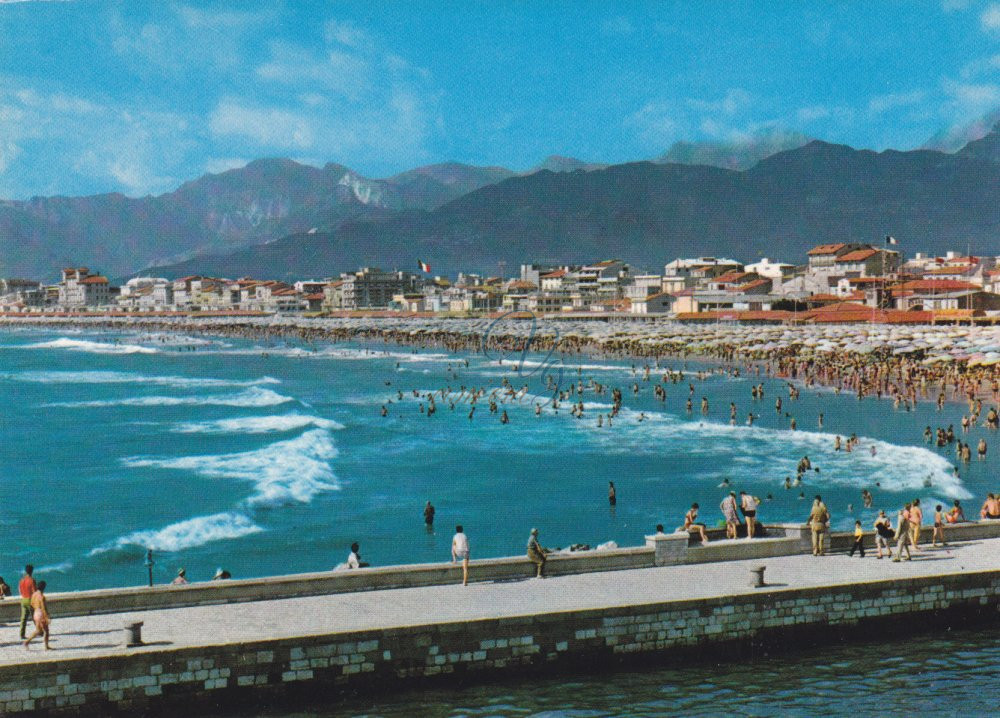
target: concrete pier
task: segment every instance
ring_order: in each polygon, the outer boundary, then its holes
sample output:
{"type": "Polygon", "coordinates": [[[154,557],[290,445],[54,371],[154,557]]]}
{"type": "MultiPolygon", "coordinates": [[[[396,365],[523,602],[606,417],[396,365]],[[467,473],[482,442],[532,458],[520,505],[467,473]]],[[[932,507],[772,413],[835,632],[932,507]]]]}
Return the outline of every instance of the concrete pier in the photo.
{"type": "MultiPolygon", "coordinates": [[[[481,681],[530,666],[568,666],[597,661],[606,666],[621,658],[647,655],[661,661],[735,642],[791,640],[809,632],[837,631],[864,636],[870,627],[900,619],[951,625],[968,619],[995,620],[1000,594],[1000,538],[970,540],[917,554],[910,563],[875,559],[873,550],[863,559],[840,554],[817,557],[802,554],[568,574],[539,580],[526,578],[349,592],[267,600],[203,604],[94,615],[60,616],[53,596],[53,650],[45,652],[39,642],[26,651],[18,642],[16,623],[0,629],[0,711],[5,715],[98,715],[195,711],[215,705],[277,701],[306,694],[328,696],[327,705],[342,691],[390,690],[443,675],[470,675],[481,681]],[[141,622],[143,646],[126,647],[126,626],[141,622]],[[765,564],[765,587],[754,587],[751,571],[765,564]]],[[[726,542],[734,555],[754,542],[726,542]]],[[[988,529],[969,525],[969,534],[988,529]]]]}

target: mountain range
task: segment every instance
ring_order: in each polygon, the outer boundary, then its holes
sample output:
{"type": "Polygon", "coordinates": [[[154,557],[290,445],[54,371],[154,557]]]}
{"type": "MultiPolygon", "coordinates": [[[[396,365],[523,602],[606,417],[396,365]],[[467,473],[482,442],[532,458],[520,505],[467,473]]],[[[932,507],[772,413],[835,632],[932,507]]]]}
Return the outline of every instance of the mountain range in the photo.
{"type": "Polygon", "coordinates": [[[933,150],[871,152],[814,140],[791,133],[774,133],[738,147],[675,145],[658,160],[606,166],[554,155],[528,172],[450,163],[419,168],[384,179],[369,179],[337,163],[315,168],[284,159],[261,159],[235,170],[201,177],[159,197],[130,198],[117,194],[0,202],[0,275],[53,279],[62,266],[83,264],[119,279],[139,273],[171,277],[189,274],[294,278],[329,276],[361,266],[415,269],[417,257],[431,264],[436,274],[464,270],[494,273],[500,261],[512,270],[521,262],[578,262],[614,256],[653,270],[674,256],[716,254],[751,260],[763,255],[800,262],[808,246],[827,241],[875,241],[889,233],[900,239],[907,251],[939,251],[962,248],[994,252],[1000,226],[1000,128],[952,153],[933,150]]]}

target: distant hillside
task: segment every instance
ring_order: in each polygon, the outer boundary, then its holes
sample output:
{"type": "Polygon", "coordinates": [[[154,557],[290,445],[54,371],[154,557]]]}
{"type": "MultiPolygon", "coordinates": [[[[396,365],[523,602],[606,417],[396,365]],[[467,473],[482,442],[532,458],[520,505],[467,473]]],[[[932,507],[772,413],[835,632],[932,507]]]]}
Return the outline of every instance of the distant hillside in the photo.
{"type": "Polygon", "coordinates": [[[800,133],[769,128],[754,135],[741,142],[676,142],[657,161],[665,163],[700,164],[736,170],[749,169],[762,160],[780,152],[801,147],[813,139],[800,133]]]}
{"type": "Polygon", "coordinates": [[[973,252],[996,251],[996,239],[1000,234],[1000,165],[973,156],[926,151],[876,153],[814,141],[800,148],[779,153],[742,172],[704,166],[634,163],[585,172],[557,173],[542,171],[484,187],[431,211],[408,211],[375,219],[349,221],[329,233],[290,236],[262,247],[157,269],[168,277],[197,272],[235,276],[322,276],[366,265],[413,269],[417,258],[430,262],[436,271],[494,271],[499,260],[511,268],[530,260],[571,262],[619,256],[641,267],[657,268],[666,260],[683,255],[718,254],[752,260],[762,255],[801,262],[807,249],[817,243],[840,241],[878,242],[888,232],[899,238],[905,251],[942,251],[971,243],[973,252]]]}
{"type": "Polygon", "coordinates": [[[405,209],[431,209],[485,185],[514,174],[501,168],[480,168],[454,163],[422,167],[385,180],[371,180],[335,163],[320,169],[285,159],[261,159],[241,168],[204,176],[181,186],[176,191],[155,197],[131,198],[116,194],[72,198],[64,197],[37,198],[24,202],[0,202],[0,275],[54,279],[62,265],[85,264],[114,276],[127,275],[147,266],[179,262],[206,253],[227,252],[317,227],[329,230],[348,220],[363,217],[378,217],[405,209]]]}

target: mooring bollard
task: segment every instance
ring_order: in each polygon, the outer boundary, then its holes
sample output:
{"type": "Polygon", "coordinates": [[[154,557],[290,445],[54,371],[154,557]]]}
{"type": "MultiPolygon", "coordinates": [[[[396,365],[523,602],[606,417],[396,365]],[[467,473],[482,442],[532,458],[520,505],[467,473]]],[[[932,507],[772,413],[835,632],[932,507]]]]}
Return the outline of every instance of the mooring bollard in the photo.
{"type": "Polygon", "coordinates": [[[125,625],[126,639],[126,647],[134,647],[143,645],[141,634],[141,629],[144,624],[141,622],[133,622],[125,625]]]}
{"type": "Polygon", "coordinates": [[[764,577],[765,566],[759,566],[751,569],[751,585],[756,588],[763,587],[765,586],[764,577]]]}

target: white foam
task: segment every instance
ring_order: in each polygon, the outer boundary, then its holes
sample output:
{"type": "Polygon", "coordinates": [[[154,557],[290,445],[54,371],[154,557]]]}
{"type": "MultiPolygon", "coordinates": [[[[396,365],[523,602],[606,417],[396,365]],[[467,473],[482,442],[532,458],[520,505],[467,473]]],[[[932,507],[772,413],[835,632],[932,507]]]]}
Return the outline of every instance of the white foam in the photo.
{"type": "Polygon", "coordinates": [[[286,432],[311,426],[331,430],[343,429],[344,425],[332,420],[314,416],[294,414],[246,417],[197,422],[178,423],[172,430],[180,433],[220,433],[255,434],[273,432],[286,432]]]}
{"type": "MultiPolygon", "coordinates": [[[[623,409],[615,423],[622,431],[607,434],[606,439],[614,450],[632,452],[646,449],[659,452],[681,451],[690,456],[718,456],[729,463],[729,476],[735,479],[780,481],[786,475],[795,475],[796,465],[803,455],[809,455],[814,466],[820,467],[821,471],[807,474],[803,479],[812,486],[837,485],[871,489],[877,481],[883,490],[895,492],[923,491],[925,479],[930,479],[935,491],[950,498],[969,499],[972,495],[952,472],[952,464],[945,458],[923,447],[898,445],[867,437],[859,437],[861,445],[852,452],[834,451],[834,434],[740,425],[733,426],[709,421],[684,421],[660,412],[646,412],[646,420],[639,425],[636,410],[623,409]],[[869,454],[874,444],[876,456],[869,454]],[[630,441],[624,438],[631,435],[636,440],[630,441]]],[[[588,423],[580,428],[592,429],[588,423]]]]}
{"type": "Polygon", "coordinates": [[[127,397],[118,399],[50,403],[43,406],[50,407],[81,408],[93,407],[136,406],[152,407],[159,406],[208,406],[257,407],[273,406],[293,401],[294,399],[269,390],[256,387],[252,387],[235,394],[193,396],[186,397],[154,396],[127,397]]]}
{"type": "Polygon", "coordinates": [[[151,376],[135,373],[111,371],[29,371],[13,375],[9,378],[17,381],[33,383],[52,384],[64,383],[71,384],[144,384],[182,388],[213,387],[246,387],[281,383],[280,380],[266,376],[258,379],[244,381],[209,378],[176,376],[151,376]]]}
{"type": "Polygon", "coordinates": [[[149,354],[159,353],[155,348],[131,344],[97,342],[79,339],[72,339],[65,336],[54,340],[27,345],[23,345],[18,348],[33,349],[64,349],[76,351],[105,354],[132,354],[136,353],[149,354]]]}
{"type": "Polygon", "coordinates": [[[264,355],[291,358],[303,358],[363,360],[392,359],[401,362],[429,362],[458,364],[465,361],[452,355],[440,353],[412,353],[377,350],[369,350],[319,345],[312,347],[291,346],[283,345],[269,347],[258,345],[254,347],[211,350],[199,352],[201,354],[246,355],[264,355]]]}
{"type": "Polygon", "coordinates": [[[210,542],[237,538],[261,532],[264,530],[244,515],[235,513],[220,513],[212,515],[197,517],[172,524],[157,530],[145,530],[133,532],[89,551],[91,556],[130,546],[137,546],[158,551],[174,552],[199,546],[210,542]]]}
{"type": "Polygon", "coordinates": [[[74,566],[73,561],[66,561],[57,564],[40,566],[35,569],[36,574],[42,575],[49,573],[65,573],[74,566]]]}
{"type": "Polygon", "coordinates": [[[246,500],[249,505],[278,505],[294,502],[309,503],[317,493],[339,489],[329,462],[337,453],[330,434],[325,429],[312,429],[293,439],[272,443],[260,449],[246,452],[218,455],[202,455],[167,458],[134,457],[123,460],[124,465],[136,468],[156,468],[189,471],[205,477],[238,479],[252,483],[256,492],[246,500]]]}

